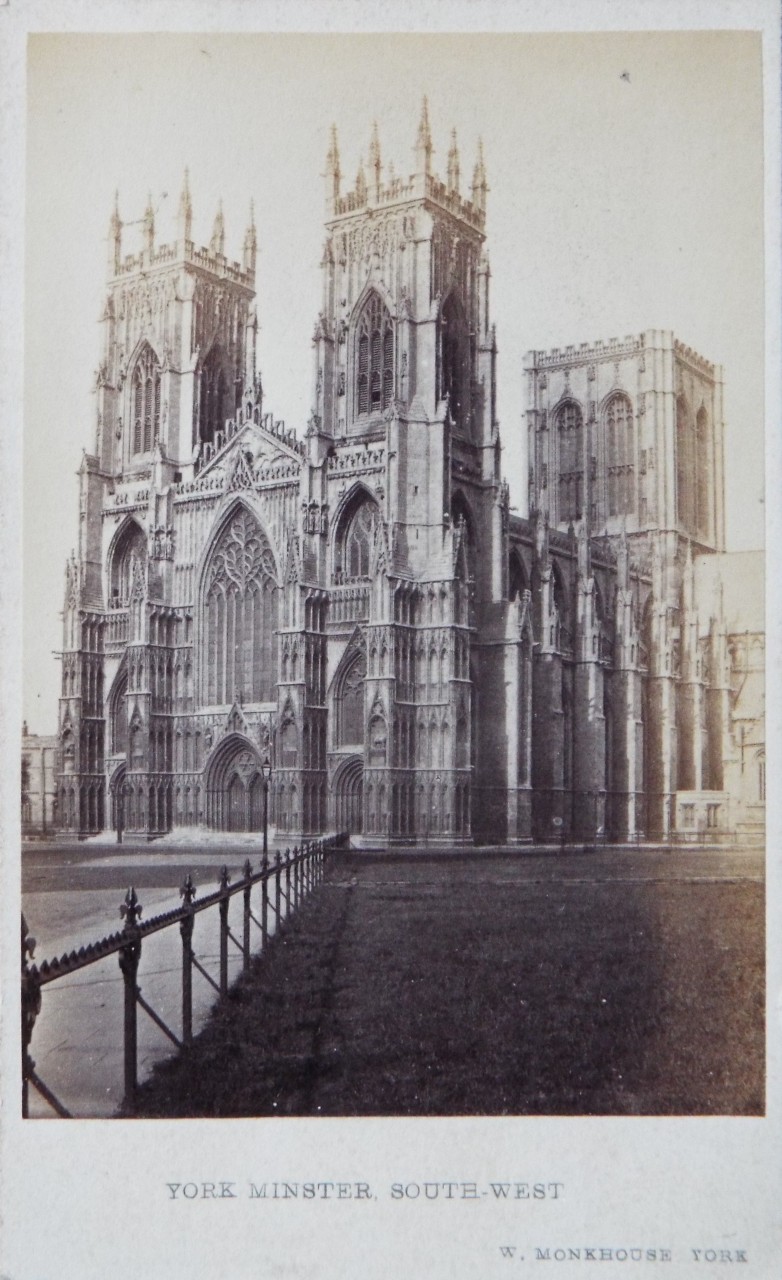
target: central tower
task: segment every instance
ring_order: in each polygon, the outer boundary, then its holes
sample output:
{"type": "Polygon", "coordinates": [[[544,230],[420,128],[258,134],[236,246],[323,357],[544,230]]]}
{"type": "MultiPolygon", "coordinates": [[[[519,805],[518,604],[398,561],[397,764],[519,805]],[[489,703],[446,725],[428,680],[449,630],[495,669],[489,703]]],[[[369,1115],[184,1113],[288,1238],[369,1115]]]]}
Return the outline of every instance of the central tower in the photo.
{"type": "Polygon", "coordinates": [[[343,193],[337,134],[333,127],[326,165],[326,238],[322,262],[322,306],[315,332],[314,428],[322,437],[325,450],[344,441],[367,442],[385,437],[388,420],[395,423],[395,537],[413,572],[420,572],[441,549],[443,518],[464,518],[472,544],[484,534],[481,491],[498,480],[498,435],[495,417],[495,340],[489,321],[489,264],[484,250],[487,182],[480,143],[469,196],[462,195],[460,158],[454,130],[451,137],[445,181],[432,171],[433,150],[427,103],[424,99],[414,150],[414,170],[408,177],[396,176],[392,165],[384,169],[377,126],[373,127],[366,166],[361,158],[353,189],[343,193]]]}

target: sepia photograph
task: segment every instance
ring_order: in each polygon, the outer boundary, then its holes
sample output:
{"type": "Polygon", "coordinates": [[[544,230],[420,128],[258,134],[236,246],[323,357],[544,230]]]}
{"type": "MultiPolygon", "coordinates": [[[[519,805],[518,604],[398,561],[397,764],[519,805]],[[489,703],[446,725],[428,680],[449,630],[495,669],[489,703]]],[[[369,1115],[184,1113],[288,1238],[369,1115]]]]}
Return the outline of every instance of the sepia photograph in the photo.
{"type": "MultiPolygon", "coordinates": [[[[779,1151],[777,1058],[766,1049],[778,962],[767,957],[767,737],[766,460],[775,454],[778,367],[768,330],[768,42],[771,6],[746,4],[747,21],[660,27],[647,3],[628,6],[632,21],[567,29],[494,29],[497,5],[477,4],[470,23],[392,30],[377,18],[340,29],[285,30],[266,5],[216,8],[134,5],[135,23],[30,28],[20,44],[23,201],[18,203],[20,400],[4,379],[4,417],[15,425],[17,550],[4,546],[4,583],[18,606],[18,684],[4,712],[6,933],[21,926],[20,1011],[3,1017],[4,1164],[24,1153],[24,1189],[48,1152],[74,1180],[54,1215],[66,1240],[65,1206],[94,1196],[159,1241],[188,1221],[197,1234],[176,1264],[145,1263],[148,1276],[294,1276],[491,1275],[549,1263],[565,1280],[601,1260],[624,1276],[663,1262],[676,1278],[729,1262],[765,1280],[782,1245],[773,1184],[759,1163],[779,1151]],[[264,1258],[195,1247],[232,1210],[280,1235],[264,1258]],[[123,1146],[144,1190],[113,1193],[123,1146]],[[681,1174],[691,1213],[677,1216],[675,1182],[681,1174]],[[638,1200],[648,1178],[656,1209],[638,1200]]],[[[65,1266],[16,1226],[8,1280],[104,1275],[111,1233],[65,1266]]],[[[20,952],[7,943],[2,975],[9,989],[20,952]]]]}

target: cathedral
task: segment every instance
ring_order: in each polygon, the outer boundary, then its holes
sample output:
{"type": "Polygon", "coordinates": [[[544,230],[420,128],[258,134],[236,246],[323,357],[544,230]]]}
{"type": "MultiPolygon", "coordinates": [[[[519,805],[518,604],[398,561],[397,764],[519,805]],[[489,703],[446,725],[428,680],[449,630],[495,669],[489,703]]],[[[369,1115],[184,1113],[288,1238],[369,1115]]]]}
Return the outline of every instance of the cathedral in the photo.
{"type": "Polygon", "coordinates": [[[724,547],[722,374],[667,330],[527,355],[528,519],[511,513],[496,410],[497,355],[486,243],[487,180],[481,150],[466,184],[454,134],[444,177],[434,174],[428,109],[424,102],[414,149],[414,172],[400,177],[383,164],[377,128],[351,191],[344,186],[335,129],[327,156],[321,308],[315,324],[312,413],[304,431],[294,433],[266,407],[256,360],[256,231],[251,213],[239,262],[227,257],[221,208],[208,247],[194,244],[187,174],[179,203],[175,243],[157,243],[153,209],[146,208],[139,251],[127,254],[117,206],[111,218],[97,398],[97,446],[81,463],[79,543],[66,569],[57,803],[59,827],[79,836],[116,829],[147,839],[181,828],[259,831],[264,811],[283,840],[338,829],[373,844],[486,843],[662,837],[693,812],[710,828],[728,824],[725,762],[731,751],[730,656],[717,562],[724,547]]]}

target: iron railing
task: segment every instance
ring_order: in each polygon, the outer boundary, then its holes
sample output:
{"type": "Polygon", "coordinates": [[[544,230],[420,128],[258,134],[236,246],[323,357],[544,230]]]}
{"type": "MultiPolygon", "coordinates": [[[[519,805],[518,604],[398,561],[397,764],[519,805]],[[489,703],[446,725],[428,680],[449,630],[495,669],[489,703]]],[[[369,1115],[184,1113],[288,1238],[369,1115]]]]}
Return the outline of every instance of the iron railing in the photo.
{"type": "Polygon", "coordinates": [[[252,924],[259,930],[261,953],[268,947],[273,922],[275,936],[307,897],[322,881],[326,856],[347,843],[344,835],[309,842],[265,858],[255,873],[247,857],[240,877],[233,885],[226,865],[221,868],[218,889],[199,899],[190,872],[179,890],[183,905],[141,922],[142,906],[131,885],[120,908],[124,928],[93,943],[37,965],[31,961],[37,941],[29,934],[24,914],[21,919],[22,1115],[29,1116],[29,1088],[31,1084],[57,1115],[68,1119],[72,1115],[37,1073],[30,1049],[34,1028],[42,1007],[43,987],[117,953],[124,986],[124,1028],[123,1035],[124,1091],[121,1113],[131,1116],[135,1110],[138,1081],[137,1010],[141,1008],[178,1050],[191,1047],[193,1040],[193,969],[200,973],[222,1000],[228,995],[229,942],[241,952],[244,973],[249,969],[252,955],[252,924]],[[181,1032],[178,1036],[143,996],[137,979],[143,939],[179,924],[182,949],[181,990],[181,1032]],[[216,906],[219,914],[219,977],[217,981],[196,956],[193,943],[195,916],[216,906]],[[238,939],[229,926],[229,903],[237,893],[243,896],[242,937],[238,939]],[[260,886],[260,907],[252,903],[254,886],[260,886]]]}

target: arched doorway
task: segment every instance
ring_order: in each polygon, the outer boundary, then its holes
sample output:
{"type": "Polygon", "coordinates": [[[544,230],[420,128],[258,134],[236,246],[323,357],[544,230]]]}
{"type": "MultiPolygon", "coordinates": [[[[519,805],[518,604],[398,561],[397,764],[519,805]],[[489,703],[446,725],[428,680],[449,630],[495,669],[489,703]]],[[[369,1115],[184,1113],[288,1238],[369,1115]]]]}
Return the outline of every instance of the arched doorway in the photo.
{"type": "Polygon", "coordinates": [[[110,786],[111,812],[111,828],[119,834],[123,831],[128,824],[128,815],[126,809],[126,796],[127,790],[126,783],[127,773],[125,764],[121,764],[115,771],[111,779],[110,786]]]}
{"type": "Polygon", "coordinates": [[[340,832],[347,832],[351,834],[361,834],[363,830],[363,763],[360,757],[353,757],[342,766],[335,779],[336,816],[336,829],[340,832]]]}
{"type": "Polygon", "coordinates": [[[249,739],[239,734],[230,734],[216,749],[206,769],[207,823],[211,829],[235,832],[261,831],[263,823],[263,786],[260,755],[249,739]]]}

